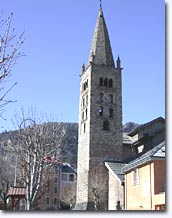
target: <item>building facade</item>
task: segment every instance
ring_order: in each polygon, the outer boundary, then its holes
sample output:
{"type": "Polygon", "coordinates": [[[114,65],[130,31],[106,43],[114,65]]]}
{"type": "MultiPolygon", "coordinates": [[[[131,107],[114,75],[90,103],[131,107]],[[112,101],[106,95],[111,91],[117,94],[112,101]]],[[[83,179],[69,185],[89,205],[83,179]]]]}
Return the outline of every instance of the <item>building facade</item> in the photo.
{"type": "Polygon", "coordinates": [[[108,210],[160,210],[165,209],[165,120],[161,117],[160,117],[153,120],[138,127],[129,133],[123,134],[123,162],[106,162],[105,165],[109,171],[108,182],[109,180],[108,199],[108,210]]]}
{"type": "Polygon", "coordinates": [[[107,167],[109,173],[108,176],[108,210],[124,210],[125,208],[125,202],[124,198],[125,188],[125,179],[124,174],[122,170],[127,164],[123,163],[115,162],[105,162],[105,166],[107,167]]]}
{"type": "Polygon", "coordinates": [[[164,141],[147,152],[141,156],[132,161],[126,166],[125,166],[123,170],[125,173],[125,210],[165,210],[166,206],[165,197],[165,159],[165,141],[164,141]]]}
{"type": "Polygon", "coordinates": [[[67,163],[63,163],[59,165],[54,165],[54,167],[51,167],[51,172],[49,175],[49,182],[47,186],[42,188],[42,189],[35,204],[34,209],[39,210],[67,210],[72,209],[73,206],[75,202],[76,194],[76,173],[74,169],[67,163]]]}
{"type": "Polygon", "coordinates": [[[108,174],[108,170],[105,166],[105,161],[118,161],[122,159],[122,98],[121,71],[122,71],[120,58],[118,56],[116,63],[114,61],[107,29],[101,4],[98,16],[92,42],[87,66],[82,65],[82,71],[80,81],[80,92],[79,115],[78,146],[77,181],[77,199],[76,210],[93,210],[97,209],[102,210],[107,210],[108,192],[108,183],[106,179],[108,174]],[[98,209],[95,205],[95,200],[97,194],[99,200],[98,204],[98,209]]]}

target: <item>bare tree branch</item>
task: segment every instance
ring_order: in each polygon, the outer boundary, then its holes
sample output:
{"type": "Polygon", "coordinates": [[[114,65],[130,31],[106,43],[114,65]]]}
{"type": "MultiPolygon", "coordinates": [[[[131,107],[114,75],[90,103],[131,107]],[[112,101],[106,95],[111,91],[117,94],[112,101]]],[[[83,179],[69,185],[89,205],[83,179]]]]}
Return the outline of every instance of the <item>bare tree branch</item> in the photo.
{"type": "Polygon", "coordinates": [[[13,14],[11,13],[9,17],[5,20],[2,19],[2,15],[3,13],[1,11],[0,16],[0,117],[3,118],[3,113],[5,109],[4,109],[7,104],[14,102],[15,101],[11,100],[6,99],[6,98],[8,94],[17,83],[15,83],[8,88],[4,85],[7,81],[7,77],[8,79],[11,75],[11,72],[13,68],[13,67],[16,63],[18,58],[24,55],[24,54],[19,52],[19,50],[23,43],[24,42],[23,33],[17,37],[15,34],[15,29],[11,27],[12,25],[13,14]]]}
{"type": "Polygon", "coordinates": [[[19,161],[18,168],[21,175],[21,180],[25,183],[23,184],[26,188],[26,200],[27,210],[30,210],[32,205],[36,199],[42,186],[46,186],[44,183],[49,181],[47,179],[49,175],[50,169],[53,163],[49,163],[46,161],[48,157],[57,158],[57,151],[62,141],[64,134],[64,125],[61,123],[52,123],[46,122],[45,124],[37,123],[35,118],[25,116],[24,111],[22,111],[22,114],[19,127],[18,138],[18,157],[19,161]]]}

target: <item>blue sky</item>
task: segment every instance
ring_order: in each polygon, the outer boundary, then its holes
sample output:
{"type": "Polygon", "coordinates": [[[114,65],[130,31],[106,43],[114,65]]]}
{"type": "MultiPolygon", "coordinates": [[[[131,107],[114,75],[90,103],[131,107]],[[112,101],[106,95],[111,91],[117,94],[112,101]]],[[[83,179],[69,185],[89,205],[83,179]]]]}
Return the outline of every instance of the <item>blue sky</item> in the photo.
{"type": "MultiPolygon", "coordinates": [[[[99,0],[48,0],[24,0],[0,0],[0,6],[3,11],[4,18],[12,12],[14,13],[13,22],[17,35],[25,31],[25,42],[21,50],[27,55],[19,59],[13,70],[13,73],[9,81],[9,85],[15,82],[18,83],[8,96],[9,99],[17,100],[17,102],[7,106],[4,116],[8,121],[1,121],[1,130],[14,128],[11,120],[14,116],[15,112],[19,112],[22,106],[27,111],[32,106],[36,108],[38,112],[53,116],[59,121],[70,122],[78,122],[79,96],[79,87],[81,68],[82,64],[87,62],[89,51],[99,9],[99,0]]],[[[109,33],[114,59],[120,54],[123,70],[122,80],[123,110],[123,123],[131,121],[142,124],[160,116],[165,117],[165,2],[162,0],[103,0],[102,2],[104,15],[109,33]]]]}

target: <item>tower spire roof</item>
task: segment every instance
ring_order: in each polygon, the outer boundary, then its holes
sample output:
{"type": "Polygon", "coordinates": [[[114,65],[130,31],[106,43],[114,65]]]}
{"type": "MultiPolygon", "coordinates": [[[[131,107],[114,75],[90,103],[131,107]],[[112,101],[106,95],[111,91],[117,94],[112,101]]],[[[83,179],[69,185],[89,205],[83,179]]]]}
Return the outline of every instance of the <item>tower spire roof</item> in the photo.
{"type": "Polygon", "coordinates": [[[88,60],[88,66],[90,62],[91,62],[98,65],[114,66],[114,63],[113,56],[110,43],[109,36],[103,13],[102,4],[101,0],[100,1],[100,7],[97,20],[95,29],[92,41],[90,52],[88,60]]]}
{"type": "Polygon", "coordinates": [[[100,0],[100,7],[102,7],[102,0],[100,0]]]}

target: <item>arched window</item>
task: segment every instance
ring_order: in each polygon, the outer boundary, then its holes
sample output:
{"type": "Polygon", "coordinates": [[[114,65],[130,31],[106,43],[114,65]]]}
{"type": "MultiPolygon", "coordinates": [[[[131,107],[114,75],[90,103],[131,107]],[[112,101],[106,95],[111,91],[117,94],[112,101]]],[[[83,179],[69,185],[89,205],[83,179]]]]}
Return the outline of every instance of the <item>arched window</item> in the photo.
{"type": "Polygon", "coordinates": [[[83,108],[85,105],[85,98],[83,98],[83,108]]]}
{"type": "Polygon", "coordinates": [[[88,78],[85,84],[86,84],[86,90],[88,87],[88,78]]]}
{"type": "Polygon", "coordinates": [[[109,110],[109,117],[113,117],[113,109],[111,107],[109,110]]]}
{"type": "Polygon", "coordinates": [[[84,92],[86,89],[86,83],[84,83],[84,92]]]}
{"type": "Polygon", "coordinates": [[[98,110],[99,114],[99,116],[103,116],[103,107],[101,105],[98,110]]]}
{"type": "Polygon", "coordinates": [[[84,112],[82,112],[82,122],[84,119],[84,112]]]}
{"type": "Polygon", "coordinates": [[[104,86],[107,87],[108,83],[108,79],[106,77],[104,80],[104,86]]]}
{"type": "Polygon", "coordinates": [[[104,130],[108,131],[109,129],[109,124],[108,120],[105,120],[103,123],[103,130],[104,130]]]}
{"type": "Polygon", "coordinates": [[[111,79],[109,79],[109,88],[112,88],[113,86],[113,80],[111,79]]]}
{"type": "Polygon", "coordinates": [[[87,109],[86,108],[85,114],[86,116],[85,116],[87,120],[87,109]]]}
{"type": "Polygon", "coordinates": [[[102,86],[103,86],[103,77],[99,78],[99,85],[102,86]]]}
{"type": "Polygon", "coordinates": [[[88,87],[88,78],[87,81],[86,80],[84,84],[83,82],[83,87],[82,88],[84,92],[88,87]]]}

